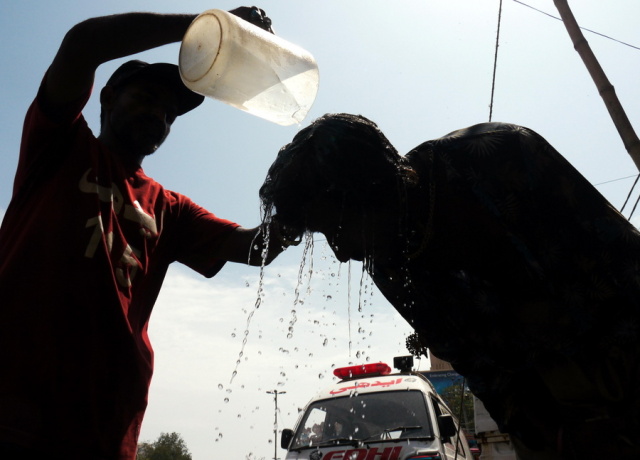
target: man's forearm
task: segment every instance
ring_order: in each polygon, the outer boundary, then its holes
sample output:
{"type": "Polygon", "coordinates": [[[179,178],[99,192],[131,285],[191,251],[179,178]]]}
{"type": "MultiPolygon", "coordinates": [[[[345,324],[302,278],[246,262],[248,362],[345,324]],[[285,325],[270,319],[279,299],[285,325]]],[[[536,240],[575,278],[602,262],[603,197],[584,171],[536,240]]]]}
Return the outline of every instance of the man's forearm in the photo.
{"type": "Polygon", "coordinates": [[[188,14],[125,13],[88,19],[78,24],[68,31],[49,69],[46,90],[47,100],[53,104],[62,104],[74,100],[89,89],[93,83],[95,71],[102,63],[181,40],[196,15],[188,14]]]}
{"type": "Polygon", "coordinates": [[[130,55],[167,44],[180,41],[196,15],[192,14],[123,13],[115,15],[92,18],[79,23],[68,32],[62,44],[61,49],[86,62],[90,62],[96,67],[105,62],[130,55]]]}

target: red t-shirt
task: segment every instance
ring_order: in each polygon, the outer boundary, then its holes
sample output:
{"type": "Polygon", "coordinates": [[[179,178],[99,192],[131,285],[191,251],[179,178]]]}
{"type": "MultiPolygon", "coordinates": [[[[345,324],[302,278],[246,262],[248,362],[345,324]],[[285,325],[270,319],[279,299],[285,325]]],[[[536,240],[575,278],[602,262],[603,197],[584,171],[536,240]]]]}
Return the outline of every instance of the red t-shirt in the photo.
{"type": "Polygon", "coordinates": [[[40,95],[31,106],[26,117],[13,197],[0,228],[0,441],[16,443],[51,452],[64,453],[67,459],[84,458],[134,459],[139,429],[147,402],[147,395],[153,368],[153,353],[147,333],[148,320],[169,265],[176,260],[211,278],[225,263],[207,256],[237,224],[219,218],[193,203],[188,197],[166,190],[138,167],[124,165],[95,138],[80,112],[89,95],[53,118],[46,115],[40,95]]]}

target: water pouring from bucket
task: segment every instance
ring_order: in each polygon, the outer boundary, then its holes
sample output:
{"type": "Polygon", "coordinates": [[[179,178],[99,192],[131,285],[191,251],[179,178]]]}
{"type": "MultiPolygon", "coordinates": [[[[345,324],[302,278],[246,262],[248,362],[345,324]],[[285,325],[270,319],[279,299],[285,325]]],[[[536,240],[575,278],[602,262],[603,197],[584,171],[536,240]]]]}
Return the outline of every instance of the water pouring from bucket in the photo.
{"type": "Polygon", "coordinates": [[[223,10],[213,9],[201,13],[189,27],[182,41],[179,57],[179,69],[184,84],[194,92],[216,99],[254,115],[284,126],[300,123],[309,111],[317,94],[319,77],[318,68],[313,56],[302,48],[263,30],[223,10]]]}

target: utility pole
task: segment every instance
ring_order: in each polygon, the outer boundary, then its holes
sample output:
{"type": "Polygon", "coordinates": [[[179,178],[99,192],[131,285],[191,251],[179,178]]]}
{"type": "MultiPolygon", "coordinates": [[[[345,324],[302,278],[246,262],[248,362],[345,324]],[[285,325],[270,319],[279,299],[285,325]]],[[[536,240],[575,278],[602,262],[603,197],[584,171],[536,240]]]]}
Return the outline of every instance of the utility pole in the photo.
{"type": "Polygon", "coordinates": [[[591,49],[569,7],[567,0],[554,0],[555,5],[559,12],[576,50],[579,54],[588,70],[607,108],[626,149],[636,166],[640,171],[640,142],[616,94],[613,86],[609,81],[591,49]]]}
{"type": "Polygon", "coordinates": [[[280,391],[276,390],[272,390],[265,392],[274,395],[275,411],[274,424],[274,455],[273,459],[278,460],[277,455],[277,425],[278,401],[277,403],[278,394],[286,394],[286,391],[280,391]]]}

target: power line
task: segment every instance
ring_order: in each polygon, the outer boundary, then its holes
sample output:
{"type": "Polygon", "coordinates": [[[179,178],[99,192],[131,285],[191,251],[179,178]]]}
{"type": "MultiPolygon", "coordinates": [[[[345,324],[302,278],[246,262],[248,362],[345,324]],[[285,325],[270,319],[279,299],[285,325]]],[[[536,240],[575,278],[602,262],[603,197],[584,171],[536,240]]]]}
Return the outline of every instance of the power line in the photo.
{"type": "MultiPolygon", "coordinates": [[[[640,50],[640,48],[587,28],[581,27],[576,23],[571,13],[568,9],[568,5],[564,1],[562,9],[558,4],[558,9],[562,17],[568,20],[565,24],[569,33],[572,37],[576,49],[581,55],[590,72],[592,71],[581,50],[576,46],[579,42],[590,52],[589,48],[585,41],[583,35],[578,31],[580,29],[635,49],[640,50]],[[578,34],[578,37],[573,36],[578,34]]],[[[557,17],[531,6],[519,0],[513,0],[517,3],[527,7],[552,18],[565,22],[562,18],[557,17]]],[[[620,211],[621,214],[629,201],[640,178],[640,174],[636,178],[620,211]]],[[[639,195],[628,218],[629,221],[640,203],[640,197],[639,195]]],[[[631,127],[631,132],[636,141],[638,140],[631,127]]],[[[607,83],[606,78],[603,73],[602,80],[607,83]]],[[[617,119],[614,116],[614,122],[618,128],[617,119]]],[[[594,75],[594,80],[598,86],[597,78],[594,75]]],[[[609,108],[607,99],[605,102],[609,108]]],[[[604,183],[613,182],[612,180],[604,183]]],[[[626,116],[625,119],[620,121],[626,121],[626,116]]],[[[629,151],[630,155],[633,152],[629,151]]]]}
{"type": "Polygon", "coordinates": [[[492,120],[493,104],[494,99],[495,85],[497,66],[498,53],[499,43],[500,30],[502,7],[502,0],[500,0],[499,6],[496,39],[495,49],[494,64],[493,70],[492,85],[490,103],[489,122],[493,121],[492,120]]]}
{"type": "MultiPolygon", "coordinates": [[[[600,36],[607,39],[614,41],[621,44],[635,49],[640,51],[640,47],[635,46],[617,39],[587,28],[581,27],[579,28],[581,29],[600,36]]],[[[515,2],[522,5],[534,10],[540,13],[555,19],[562,21],[561,18],[548,13],[534,7],[523,2],[519,0],[512,0],[515,2]]]]}
{"type": "MultiPolygon", "coordinates": [[[[635,180],[624,203],[620,211],[622,213],[628,202],[640,178],[640,175],[638,175],[635,180]]],[[[635,208],[637,205],[637,201],[632,211],[632,215],[635,208]]],[[[632,218],[630,214],[629,219],[632,218]]]]}
{"type": "Polygon", "coordinates": [[[619,181],[621,180],[625,180],[631,178],[637,177],[639,175],[635,174],[633,175],[631,175],[610,180],[594,184],[593,185],[593,186],[597,186],[606,184],[619,181]]]}

